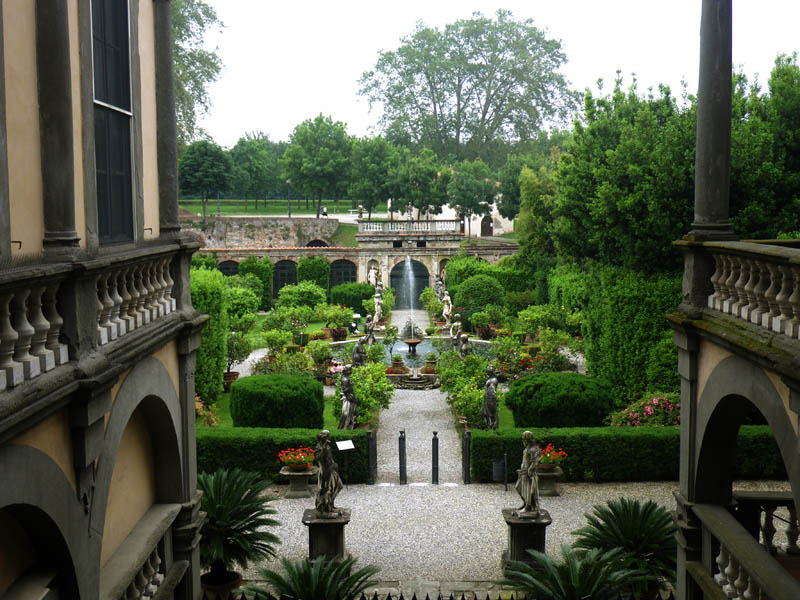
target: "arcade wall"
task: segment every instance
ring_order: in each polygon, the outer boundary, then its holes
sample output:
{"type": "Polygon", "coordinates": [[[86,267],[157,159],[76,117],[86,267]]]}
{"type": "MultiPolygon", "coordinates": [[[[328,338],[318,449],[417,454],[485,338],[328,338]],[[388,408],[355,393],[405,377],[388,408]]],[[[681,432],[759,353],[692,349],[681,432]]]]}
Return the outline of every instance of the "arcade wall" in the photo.
{"type": "MultiPolygon", "coordinates": [[[[203,228],[200,219],[196,222],[187,220],[182,222],[182,229],[193,233],[205,247],[222,248],[263,248],[286,247],[303,247],[313,240],[320,240],[330,245],[330,241],[339,224],[338,219],[298,217],[211,217],[203,228]]],[[[211,202],[208,210],[214,209],[211,202]]]]}

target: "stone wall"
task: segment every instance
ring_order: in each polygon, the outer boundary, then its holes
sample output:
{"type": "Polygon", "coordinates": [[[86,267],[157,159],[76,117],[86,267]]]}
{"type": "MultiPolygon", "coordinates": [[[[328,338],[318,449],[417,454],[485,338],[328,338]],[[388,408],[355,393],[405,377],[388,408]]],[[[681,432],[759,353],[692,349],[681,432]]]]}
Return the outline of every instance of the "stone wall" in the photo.
{"type": "Polygon", "coordinates": [[[206,226],[202,227],[200,223],[183,221],[182,230],[194,233],[205,246],[211,248],[264,248],[287,247],[303,247],[313,240],[321,240],[330,246],[332,237],[339,225],[339,220],[330,218],[298,217],[213,217],[208,219],[206,226]]]}

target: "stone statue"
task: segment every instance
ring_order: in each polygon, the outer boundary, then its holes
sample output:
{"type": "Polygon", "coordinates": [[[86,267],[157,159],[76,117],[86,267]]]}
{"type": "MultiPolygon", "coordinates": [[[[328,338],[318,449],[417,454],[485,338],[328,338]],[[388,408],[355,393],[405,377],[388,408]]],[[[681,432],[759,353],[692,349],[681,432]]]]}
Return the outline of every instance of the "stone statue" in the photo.
{"type": "Polygon", "coordinates": [[[378,272],[375,266],[371,266],[368,272],[367,279],[368,284],[374,287],[377,286],[378,278],[378,272]]]}
{"type": "Polygon", "coordinates": [[[468,338],[468,334],[462,333],[460,336],[460,340],[459,351],[462,358],[463,358],[472,353],[472,346],[468,338]]]}
{"type": "Polygon", "coordinates": [[[338,472],[338,466],[333,457],[330,439],[330,434],[329,430],[323,430],[317,436],[317,442],[314,461],[319,469],[317,492],[315,503],[318,518],[335,518],[341,516],[341,512],[334,506],[334,500],[344,486],[338,472]]]}
{"type": "Polygon", "coordinates": [[[383,301],[381,293],[376,292],[374,299],[374,316],[373,318],[376,323],[380,321],[382,317],[382,307],[383,301]]]}
{"type": "Polygon", "coordinates": [[[443,297],[446,292],[446,289],[444,283],[441,278],[442,277],[437,276],[433,286],[438,301],[443,301],[443,297]]]}
{"type": "Polygon", "coordinates": [[[541,453],[530,431],[525,431],[522,435],[524,447],[521,466],[518,472],[518,477],[515,488],[523,501],[523,506],[515,512],[519,518],[535,518],[539,516],[539,496],[537,468],[541,458],[541,453]]]}
{"type": "Polygon", "coordinates": [[[375,334],[374,336],[375,322],[372,316],[368,314],[365,320],[364,331],[364,335],[362,339],[368,346],[372,346],[375,342],[375,334]]]}
{"type": "Polygon", "coordinates": [[[460,352],[460,339],[461,329],[460,314],[456,313],[453,318],[452,323],[450,327],[450,337],[454,350],[460,352]]]}
{"type": "Polygon", "coordinates": [[[485,385],[483,405],[482,406],[482,413],[484,429],[498,429],[497,391],[498,382],[493,365],[489,365],[487,368],[488,379],[485,385]]]}
{"type": "Polygon", "coordinates": [[[453,309],[451,300],[448,292],[446,290],[442,300],[443,306],[442,311],[442,315],[445,320],[445,326],[448,327],[450,326],[450,319],[453,309]]]}
{"type": "Polygon", "coordinates": [[[342,402],[342,412],[338,427],[340,429],[354,429],[359,415],[358,410],[358,401],[355,395],[353,386],[349,376],[352,374],[352,365],[346,365],[342,371],[341,382],[341,393],[340,398],[342,402]]]}
{"type": "Polygon", "coordinates": [[[356,340],[351,355],[351,359],[353,368],[357,367],[362,366],[366,363],[367,357],[367,353],[363,345],[364,337],[363,337],[356,340]]]}

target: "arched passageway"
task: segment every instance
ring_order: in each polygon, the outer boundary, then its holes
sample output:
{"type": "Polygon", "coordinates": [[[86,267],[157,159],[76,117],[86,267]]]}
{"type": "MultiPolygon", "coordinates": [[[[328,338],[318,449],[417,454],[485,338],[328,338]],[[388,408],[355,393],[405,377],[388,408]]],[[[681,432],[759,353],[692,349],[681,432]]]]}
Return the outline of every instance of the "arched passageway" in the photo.
{"type": "Polygon", "coordinates": [[[274,268],[272,292],[274,299],[278,297],[279,290],[286,285],[293,285],[297,283],[297,277],[296,262],[289,260],[280,260],[275,264],[274,268]]]}
{"type": "Polygon", "coordinates": [[[329,283],[331,287],[344,283],[357,282],[357,267],[352,261],[344,259],[339,260],[336,260],[331,263],[329,283]]]}
{"type": "Polygon", "coordinates": [[[235,261],[231,260],[226,260],[219,263],[218,267],[221,272],[226,276],[237,275],[239,270],[239,263],[235,261]]]}
{"type": "Polygon", "coordinates": [[[481,237],[492,237],[494,233],[493,232],[493,223],[492,219],[490,215],[483,216],[481,223],[481,237]]]}
{"type": "Polygon", "coordinates": [[[306,247],[329,247],[329,244],[322,240],[317,239],[309,241],[306,245],[306,247]]]}
{"type": "Polygon", "coordinates": [[[395,291],[395,309],[404,310],[421,307],[419,300],[419,294],[429,285],[430,277],[427,267],[419,261],[408,258],[396,264],[392,269],[390,275],[390,285],[395,291]]]}

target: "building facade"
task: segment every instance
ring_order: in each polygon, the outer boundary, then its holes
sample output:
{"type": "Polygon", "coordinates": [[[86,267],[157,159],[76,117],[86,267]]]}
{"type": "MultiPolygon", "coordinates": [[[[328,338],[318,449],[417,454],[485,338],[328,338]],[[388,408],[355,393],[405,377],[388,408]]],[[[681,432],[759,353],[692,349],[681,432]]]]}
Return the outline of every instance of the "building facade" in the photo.
{"type": "Polygon", "coordinates": [[[204,320],[191,306],[188,274],[191,255],[199,244],[181,236],[178,217],[170,0],[6,0],[0,4],[0,478],[0,596],[78,598],[199,598],[199,531],[202,521],[196,485],[194,383],[195,354],[204,320]]]}

